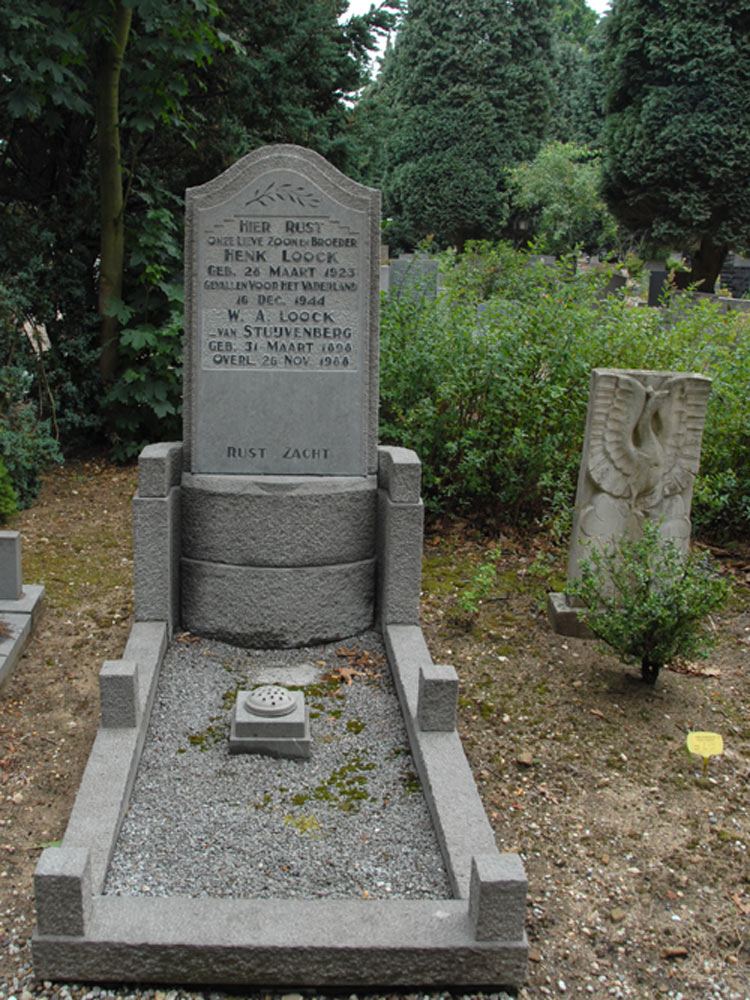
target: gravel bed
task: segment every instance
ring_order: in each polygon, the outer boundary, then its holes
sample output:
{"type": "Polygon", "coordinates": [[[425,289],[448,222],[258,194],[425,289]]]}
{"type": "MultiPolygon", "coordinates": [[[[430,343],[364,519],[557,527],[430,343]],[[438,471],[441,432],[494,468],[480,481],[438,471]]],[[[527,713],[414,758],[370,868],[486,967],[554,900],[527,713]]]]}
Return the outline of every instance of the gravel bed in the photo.
{"type": "Polygon", "coordinates": [[[222,643],[184,636],[171,643],[164,661],[145,746],[130,803],[107,876],[104,893],[158,896],[441,898],[452,895],[427,808],[416,776],[398,702],[379,633],[373,631],[320,647],[269,651],[242,650],[222,643]],[[229,720],[237,691],[272,682],[303,688],[310,712],[313,743],[311,759],[302,761],[228,752],[229,720]]]}

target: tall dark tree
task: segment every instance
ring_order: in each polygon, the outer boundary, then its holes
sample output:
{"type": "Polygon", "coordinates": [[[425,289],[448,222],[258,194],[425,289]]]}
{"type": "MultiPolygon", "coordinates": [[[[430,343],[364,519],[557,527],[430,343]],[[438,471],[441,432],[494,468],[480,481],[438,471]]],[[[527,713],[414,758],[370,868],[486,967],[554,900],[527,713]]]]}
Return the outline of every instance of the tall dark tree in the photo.
{"type": "Polygon", "coordinates": [[[597,22],[596,14],[582,2],[573,5],[572,0],[558,0],[552,49],[553,104],[548,138],[562,142],[574,142],[579,145],[600,146],[604,121],[604,90],[602,57],[604,45],[604,21],[597,22]]]}
{"type": "Polygon", "coordinates": [[[599,19],[597,13],[583,0],[553,0],[553,22],[555,34],[561,37],[585,46],[596,28],[599,19]]]}
{"type": "MultiPolygon", "coordinates": [[[[369,50],[375,46],[375,33],[391,25],[393,0],[359,17],[344,18],[347,0],[280,0],[251,6],[234,0],[219,5],[208,0],[28,0],[22,5],[0,4],[0,297],[15,304],[2,315],[12,317],[13,328],[0,326],[0,364],[23,347],[22,320],[28,315],[45,324],[52,346],[46,357],[52,391],[66,415],[60,422],[63,433],[98,408],[103,383],[116,387],[123,370],[135,387],[154,383],[132,368],[149,362],[149,349],[126,352],[128,331],[148,325],[148,335],[131,338],[134,343],[155,342],[161,328],[172,319],[179,299],[181,199],[186,185],[202,183],[248,150],[269,141],[307,144],[346,168],[348,99],[365,81],[369,50]],[[98,359],[102,380],[93,377],[98,359]],[[117,321],[129,321],[124,334],[117,321]]],[[[120,395],[123,411],[137,408],[125,389],[120,395]]]]}
{"type": "Polygon", "coordinates": [[[719,3],[708,0],[615,0],[607,25],[607,45],[604,61],[607,82],[604,175],[604,193],[612,211],[633,233],[661,246],[676,246],[688,252],[692,260],[692,279],[702,291],[712,291],[728,249],[750,246],[750,70],[750,0],[719,3]]]}
{"type": "Polygon", "coordinates": [[[127,191],[132,182],[136,151],[143,145],[143,137],[168,122],[183,124],[183,100],[196,67],[206,60],[218,41],[213,25],[217,10],[213,1],[171,0],[156,5],[150,0],[88,0],[80,4],[67,0],[54,4],[31,0],[21,9],[6,9],[0,17],[6,45],[0,44],[0,125],[4,157],[0,170],[0,195],[5,201],[7,184],[18,202],[29,204],[29,195],[14,188],[23,172],[33,174],[38,195],[44,200],[70,197],[65,185],[85,166],[95,175],[98,224],[97,259],[98,305],[101,321],[100,373],[106,382],[114,378],[117,361],[118,322],[113,312],[122,295],[125,254],[125,211],[127,191]],[[42,156],[29,143],[30,136],[42,137],[42,156]],[[77,135],[79,148],[71,151],[68,130],[77,135]]]}
{"type": "Polygon", "coordinates": [[[402,245],[415,244],[431,233],[440,244],[454,244],[461,248],[468,239],[499,237],[507,213],[505,169],[535,155],[545,131],[550,104],[550,37],[551,0],[411,0],[392,54],[390,90],[396,125],[388,147],[384,186],[387,213],[394,219],[393,236],[402,245]]]}
{"type": "Polygon", "coordinates": [[[242,49],[217,55],[207,79],[204,93],[196,96],[195,105],[205,120],[197,138],[199,155],[194,159],[192,183],[200,183],[233,161],[238,155],[265,143],[296,143],[316,150],[346,172],[352,169],[353,149],[348,132],[351,99],[366,83],[370,52],[376,47],[378,33],[394,26],[398,0],[386,0],[364,14],[344,19],[349,0],[282,0],[256,5],[249,17],[245,0],[228,0],[221,4],[227,30],[242,49]]]}

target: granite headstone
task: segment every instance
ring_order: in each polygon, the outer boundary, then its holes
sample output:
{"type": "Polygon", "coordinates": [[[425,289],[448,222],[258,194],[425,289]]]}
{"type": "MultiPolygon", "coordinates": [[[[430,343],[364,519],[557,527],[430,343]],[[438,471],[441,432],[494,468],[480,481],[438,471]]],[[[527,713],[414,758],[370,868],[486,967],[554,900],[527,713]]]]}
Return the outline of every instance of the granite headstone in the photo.
{"type": "Polygon", "coordinates": [[[186,306],[185,437],[190,472],[213,474],[335,475],[360,476],[376,470],[378,234],[372,224],[379,216],[379,193],[350,180],[313,152],[292,146],[271,146],[252,152],[214,180],[186,192],[186,306]]]}

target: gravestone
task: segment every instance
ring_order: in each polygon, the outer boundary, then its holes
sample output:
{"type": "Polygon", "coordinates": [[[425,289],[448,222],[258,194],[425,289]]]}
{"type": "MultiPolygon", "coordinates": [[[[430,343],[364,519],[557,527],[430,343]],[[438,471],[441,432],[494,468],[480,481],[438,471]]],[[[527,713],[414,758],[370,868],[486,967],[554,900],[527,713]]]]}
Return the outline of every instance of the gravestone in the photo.
{"type": "Polygon", "coordinates": [[[668,274],[667,270],[660,267],[649,270],[648,306],[653,307],[657,307],[662,306],[665,287],[668,285],[668,274]]]}
{"type": "Polygon", "coordinates": [[[23,585],[22,578],[21,538],[19,531],[3,530],[0,534],[0,622],[5,628],[0,631],[0,687],[7,681],[26,648],[44,601],[44,587],[39,585],[23,585]]]}
{"type": "Polygon", "coordinates": [[[377,193],[343,177],[323,160],[281,146],[251,154],[215,180],[186,192],[186,325],[185,442],[189,471],[194,474],[299,475],[361,476],[375,471],[377,396],[377,310],[371,290],[379,259],[379,235],[374,229],[379,200],[377,193]]]}
{"type": "Polygon", "coordinates": [[[388,287],[389,294],[397,297],[406,294],[418,301],[420,299],[433,300],[437,297],[439,278],[439,262],[433,258],[420,255],[405,254],[391,260],[388,287]]]}
{"type": "MultiPolygon", "coordinates": [[[[694,482],[698,471],[704,422],[711,380],[699,374],[637,370],[595,369],[592,373],[587,421],[577,490],[568,566],[568,580],[580,577],[580,561],[590,556],[590,546],[606,549],[622,537],[641,538],[645,519],[658,522],[663,536],[672,539],[687,553],[691,531],[690,512],[694,482]]],[[[575,635],[583,633],[574,609],[563,594],[550,594],[550,617],[557,632],[575,635]]]]}
{"type": "Polygon", "coordinates": [[[377,480],[379,193],[347,179],[316,154],[283,145],[255,151],[209,183],[186,192],[185,391],[182,496],[182,619],[184,627],[207,636],[252,646],[295,645],[351,634],[370,625],[374,616],[377,480]]]}

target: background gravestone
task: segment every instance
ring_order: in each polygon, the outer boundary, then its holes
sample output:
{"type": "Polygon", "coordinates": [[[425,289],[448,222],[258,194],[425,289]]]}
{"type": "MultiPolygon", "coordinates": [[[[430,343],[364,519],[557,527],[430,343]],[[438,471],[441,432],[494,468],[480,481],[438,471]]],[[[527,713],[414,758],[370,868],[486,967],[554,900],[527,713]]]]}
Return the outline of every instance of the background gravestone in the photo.
{"type": "Polygon", "coordinates": [[[391,260],[388,285],[388,293],[397,297],[406,294],[418,301],[419,299],[434,300],[438,294],[439,276],[439,265],[436,259],[426,256],[406,254],[391,260]]]}
{"type": "MultiPolygon", "coordinates": [[[[580,577],[580,560],[590,557],[590,546],[606,549],[625,535],[634,540],[642,537],[644,520],[657,521],[662,535],[671,539],[687,553],[691,532],[690,514],[694,483],[698,471],[703,431],[711,380],[701,374],[642,370],[593,369],[585,434],[577,490],[568,566],[568,580],[580,577]]],[[[576,635],[585,634],[564,594],[550,594],[550,618],[557,632],[576,635]]]]}

